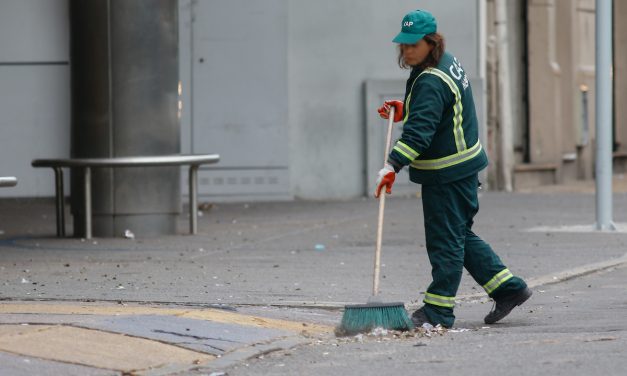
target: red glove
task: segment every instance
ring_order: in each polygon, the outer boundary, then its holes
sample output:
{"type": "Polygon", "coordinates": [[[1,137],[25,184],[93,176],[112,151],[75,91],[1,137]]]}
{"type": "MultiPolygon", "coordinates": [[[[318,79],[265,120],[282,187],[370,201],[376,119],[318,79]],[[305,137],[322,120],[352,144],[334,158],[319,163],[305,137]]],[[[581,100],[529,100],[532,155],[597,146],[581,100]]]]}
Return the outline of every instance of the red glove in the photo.
{"type": "Polygon", "coordinates": [[[378,109],[379,116],[384,119],[388,119],[389,115],[390,107],[394,107],[395,111],[393,122],[398,122],[402,120],[403,114],[403,102],[398,100],[391,100],[389,101],[385,101],[383,106],[378,109]]]}
{"type": "Polygon", "coordinates": [[[377,181],[377,187],[375,191],[375,197],[379,198],[381,191],[384,186],[386,187],[386,193],[391,195],[392,191],[392,186],[395,180],[396,173],[392,165],[387,162],[384,167],[379,171],[377,181]]]}

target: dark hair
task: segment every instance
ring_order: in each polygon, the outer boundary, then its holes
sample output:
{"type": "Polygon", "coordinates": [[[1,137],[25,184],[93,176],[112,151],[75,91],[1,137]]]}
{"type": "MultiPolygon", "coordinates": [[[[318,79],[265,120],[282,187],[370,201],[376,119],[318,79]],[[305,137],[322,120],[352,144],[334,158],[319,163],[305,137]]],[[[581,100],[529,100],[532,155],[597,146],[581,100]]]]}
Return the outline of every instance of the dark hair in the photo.
{"type": "Polygon", "coordinates": [[[404,62],[403,57],[402,48],[399,43],[398,50],[398,55],[397,60],[400,67],[404,69],[416,68],[422,70],[431,67],[437,66],[441,58],[445,51],[445,39],[441,34],[437,33],[426,34],[423,38],[427,43],[434,47],[429,54],[422,63],[414,67],[409,66],[404,62]]]}

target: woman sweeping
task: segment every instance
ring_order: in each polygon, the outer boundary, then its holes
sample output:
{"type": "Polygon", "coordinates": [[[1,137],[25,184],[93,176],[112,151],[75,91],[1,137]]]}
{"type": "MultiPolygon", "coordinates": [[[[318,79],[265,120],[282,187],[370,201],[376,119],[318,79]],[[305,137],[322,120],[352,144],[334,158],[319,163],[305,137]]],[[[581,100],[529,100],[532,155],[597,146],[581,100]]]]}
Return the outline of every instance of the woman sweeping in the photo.
{"type": "Polygon", "coordinates": [[[438,32],[435,18],[428,11],[418,10],[409,13],[403,18],[401,31],[392,41],[399,44],[398,64],[403,68],[411,69],[404,101],[386,101],[378,111],[383,118],[387,118],[391,106],[395,108],[394,122],[403,121],[403,132],[390,153],[385,167],[379,172],[374,196],[378,198],[383,188],[390,194],[397,173],[405,166],[409,167],[410,180],[421,185],[427,250],[432,269],[432,281],[425,294],[424,305],[412,314],[412,320],[417,327],[427,323],[451,327],[455,321],[454,308],[456,295],[464,267],[496,303],[484,320],[486,324],[492,324],[506,317],[513,308],[525,302],[532,293],[523,280],[513,275],[488,244],[472,232],[473,219],[479,208],[477,191],[479,187],[478,172],[487,166],[489,160],[478,139],[478,125],[470,83],[459,60],[445,50],[444,38],[438,32]]]}

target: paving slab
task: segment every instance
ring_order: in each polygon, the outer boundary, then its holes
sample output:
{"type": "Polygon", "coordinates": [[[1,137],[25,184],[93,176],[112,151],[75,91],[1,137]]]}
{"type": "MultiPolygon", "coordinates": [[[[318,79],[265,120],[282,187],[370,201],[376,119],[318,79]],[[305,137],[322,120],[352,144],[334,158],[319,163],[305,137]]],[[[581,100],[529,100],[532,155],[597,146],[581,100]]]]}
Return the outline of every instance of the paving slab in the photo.
{"type": "Polygon", "coordinates": [[[17,376],[28,375],[51,376],[56,376],[60,375],[67,376],[120,376],[120,372],[100,369],[78,365],[58,362],[2,352],[0,352],[0,371],[3,376],[17,376]]]}
{"type": "MultiPolygon", "coordinates": [[[[267,350],[279,348],[284,343],[298,343],[309,341],[308,336],[330,334],[333,328],[327,325],[291,321],[237,313],[232,310],[202,309],[109,304],[105,303],[19,302],[5,302],[0,305],[0,351],[62,363],[75,364],[138,375],[166,375],[183,371],[220,359],[219,364],[228,364],[267,350]]],[[[5,371],[4,367],[0,364],[0,375],[5,371]]]]}
{"type": "Polygon", "coordinates": [[[67,326],[31,325],[0,325],[0,350],[11,353],[68,363],[124,372],[129,372],[162,367],[169,364],[183,364],[191,366],[214,359],[214,356],[184,349],[164,343],[118,334],[95,330],[67,326]]]}

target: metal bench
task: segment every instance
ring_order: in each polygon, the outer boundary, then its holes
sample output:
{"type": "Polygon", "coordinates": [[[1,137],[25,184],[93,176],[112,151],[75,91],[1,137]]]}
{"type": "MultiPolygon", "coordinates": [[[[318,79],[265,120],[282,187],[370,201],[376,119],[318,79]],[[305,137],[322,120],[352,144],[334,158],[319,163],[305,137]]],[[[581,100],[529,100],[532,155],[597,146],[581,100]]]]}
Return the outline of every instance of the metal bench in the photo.
{"type": "Polygon", "coordinates": [[[30,164],[34,167],[48,167],[53,169],[55,174],[56,220],[58,237],[65,237],[63,168],[76,168],[82,170],[84,181],[85,230],[87,240],[92,237],[91,173],[91,168],[139,167],[162,166],[189,166],[188,177],[190,203],[189,207],[190,223],[190,234],[197,234],[197,171],[200,165],[217,163],[219,159],[219,154],[204,154],[202,155],[175,155],[108,158],[80,158],[58,159],[36,159],[30,164]]]}
{"type": "Polygon", "coordinates": [[[17,185],[17,181],[16,177],[0,177],[0,187],[12,187],[17,185]]]}

